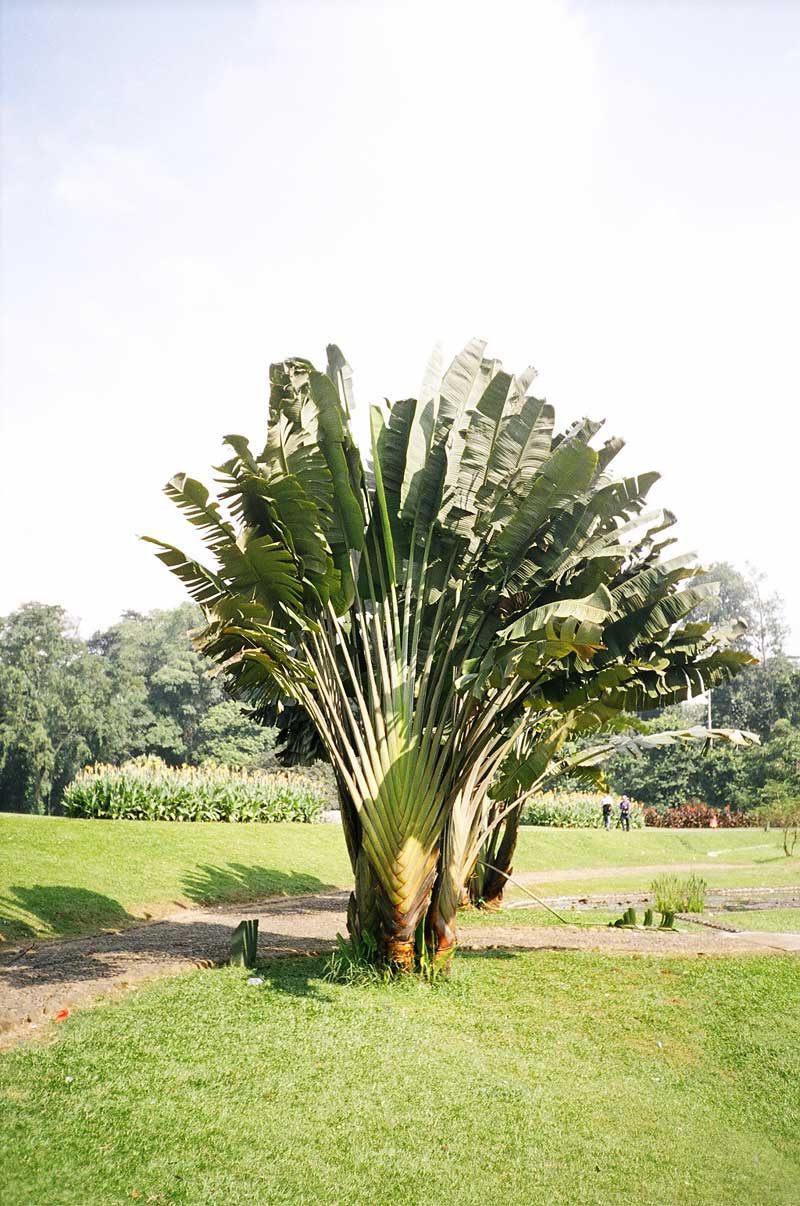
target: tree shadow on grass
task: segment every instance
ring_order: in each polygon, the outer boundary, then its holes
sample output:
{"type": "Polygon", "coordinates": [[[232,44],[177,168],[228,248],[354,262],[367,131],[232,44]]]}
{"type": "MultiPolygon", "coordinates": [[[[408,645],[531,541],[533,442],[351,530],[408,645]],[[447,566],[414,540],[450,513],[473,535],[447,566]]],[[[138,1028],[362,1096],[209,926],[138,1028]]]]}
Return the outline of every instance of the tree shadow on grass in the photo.
{"type": "Polygon", "coordinates": [[[42,885],[24,886],[14,885],[9,887],[9,896],[0,897],[0,930],[7,939],[68,936],[95,930],[118,929],[136,921],[117,900],[96,892],[67,885],[42,885]],[[32,916],[38,919],[40,925],[37,929],[26,919],[32,916]]]}
{"type": "Polygon", "coordinates": [[[320,893],[336,893],[341,896],[341,889],[334,885],[325,883],[314,876],[300,872],[285,872],[261,866],[230,863],[223,866],[199,865],[183,877],[182,883],[183,891],[190,900],[201,905],[224,903],[247,902],[274,896],[291,897],[320,893]]]}
{"type": "MultiPolygon", "coordinates": [[[[309,997],[327,1004],[332,1004],[335,998],[330,989],[337,987],[347,991],[357,992],[360,987],[372,987],[391,993],[398,984],[392,981],[382,982],[379,977],[372,984],[366,977],[363,984],[359,983],[357,977],[351,984],[345,979],[326,982],[323,978],[330,959],[330,953],[319,955],[309,955],[289,958],[281,956],[258,960],[256,969],[245,974],[263,977],[267,988],[272,991],[294,996],[309,997]]],[[[453,970],[457,973],[458,965],[474,961],[507,961],[517,959],[518,952],[506,949],[487,949],[483,950],[458,950],[453,970]]],[[[449,982],[449,976],[442,981],[441,986],[446,988],[449,982]]]]}
{"type": "Polygon", "coordinates": [[[310,954],[302,956],[275,956],[257,961],[256,968],[245,974],[258,976],[264,979],[267,990],[297,997],[307,997],[328,1004],[332,1003],[334,998],[323,978],[329,957],[328,953],[316,955],[310,954]]]}
{"type": "Polygon", "coordinates": [[[232,864],[225,867],[198,867],[185,882],[186,894],[198,900],[228,898],[228,903],[198,914],[185,910],[164,921],[138,923],[119,903],[92,892],[68,888],[14,888],[14,899],[7,899],[18,937],[39,938],[29,923],[31,912],[52,928],[69,924],[85,932],[70,942],[39,941],[27,950],[0,948],[0,997],[3,988],[39,990],[57,984],[68,994],[70,985],[97,983],[115,979],[134,980],[150,974],[184,969],[188,965],[207,967],[225,962],[228,957],[232,932],[240,917],[259,917],[259,961],[325,952],[332,946],[337,928],[343,928],[348,893],[310,876],[232,864]],[[269,890],[287,894],[266,899],[269,890]],[[87,928],[106,932],[85,935],[87,928]],[[236,897],[249,898],[243,904],[236,897]]]}
{"type": "MultiPolygon", "coordinates": [[[[507,948],[498,948],[472,949],[468,948],[459,950],[457,956],[457,960],[506,960],[516,958],[517,954],[515,950],[507,948]]],[[[549,948],[536,948],[539,949],[551,949],[549,948]]]]}

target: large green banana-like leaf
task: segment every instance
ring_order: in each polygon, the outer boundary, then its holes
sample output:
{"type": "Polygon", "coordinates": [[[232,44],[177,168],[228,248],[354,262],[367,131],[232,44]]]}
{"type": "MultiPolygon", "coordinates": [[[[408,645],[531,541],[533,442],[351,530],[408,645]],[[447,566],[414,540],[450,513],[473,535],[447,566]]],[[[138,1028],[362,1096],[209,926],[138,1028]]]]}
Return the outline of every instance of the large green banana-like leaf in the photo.
{"type": "Polygon", "coordinates": [[[757,734],[744,730],[691,726],[683,729],[646,733],[631,732],[610,735],[605,741],[553,761],[547,769],[546,776],[549,780],[564,775],[576,777],[582,776],[594,782],[598,780],[598,772],[615,753],[636,753],[671,746],[701,743],[706,744],[716,741],[744,748],[761,743],[757,734]]]}

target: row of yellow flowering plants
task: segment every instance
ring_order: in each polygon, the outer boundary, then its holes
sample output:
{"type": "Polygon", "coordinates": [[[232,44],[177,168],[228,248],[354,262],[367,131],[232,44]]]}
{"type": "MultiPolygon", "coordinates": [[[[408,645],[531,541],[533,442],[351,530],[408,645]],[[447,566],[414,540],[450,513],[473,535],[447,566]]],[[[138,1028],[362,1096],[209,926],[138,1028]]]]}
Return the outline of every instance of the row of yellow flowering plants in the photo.
{"type": "Polygon", "coordinates": [[[67,816],[100,819],[252,822],[317,821],[328,802],[321,781],[292,771],[245,771],[208,763],[198,766],[171,767],[156,757],[141,757],[118,766],[97,764],[84,769],[66,790],[62,805],[67,816]]]}

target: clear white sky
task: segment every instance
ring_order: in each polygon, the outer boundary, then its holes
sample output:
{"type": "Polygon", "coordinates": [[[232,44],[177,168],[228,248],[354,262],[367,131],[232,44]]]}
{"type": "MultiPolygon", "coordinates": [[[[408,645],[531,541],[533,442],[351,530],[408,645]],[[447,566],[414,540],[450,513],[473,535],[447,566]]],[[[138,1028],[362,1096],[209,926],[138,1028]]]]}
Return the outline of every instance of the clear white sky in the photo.
{"type": "Polygon", "coordinates": [[[476,333],[513,369],[533,362],[562,423],[588,412],[628,439],[625,465],[664,473],[657,500],[679,513],[683,543],[708,560],[753,561],[785,598],[800,654],[800,559],[798,546],[800,277],[800,2],[690,2],[384,2],[200,0],[5,0],[2,4],[2,237],[3,389],[0,614],[28,599],[62,603],[90,630],[114,621],[122,609],[172,605],[184,596],[135,535],[148,532],[181,543],[186,525],[159,491],[167,476],[184,469],[210,482],[224,433],[263,434],[268,362],[294,353],[322,361],[326,340],[339,342],[354,366],[362,400],[413,393],[433,342],[453,351],[476,333]]]}

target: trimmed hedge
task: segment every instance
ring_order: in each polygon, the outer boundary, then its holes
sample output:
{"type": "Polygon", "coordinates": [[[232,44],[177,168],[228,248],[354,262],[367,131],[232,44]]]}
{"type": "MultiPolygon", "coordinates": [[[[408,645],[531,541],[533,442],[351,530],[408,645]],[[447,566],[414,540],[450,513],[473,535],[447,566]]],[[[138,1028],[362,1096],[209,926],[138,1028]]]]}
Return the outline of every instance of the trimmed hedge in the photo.
{"type": "Polygon", "coordinates": [[[63,808],[67,816],[100,819],[255,822],[317,821],[328,802],[320,783],[293,772],[242,771],[207,763],[200,767],[171,768],[159,758],[141,757],[117,766],[99,764],[88,767],[78,775],[64,793],[63,808]]]}
{"type": "MultiPolygon", "coordinates": [[[[520,819],[520,824],[572,828],[603,828],[602,805],[602,793],[570,791],[537,793],[524,805],[520,819]]],[[[644,822],[642,804],[631,801],[630,828],[643,828],[644,822]]],[[[619,820],[618,797],[614,797],[611,821],[615,827],[619,820]]]]}

